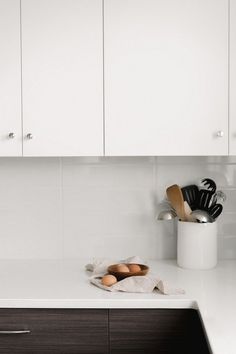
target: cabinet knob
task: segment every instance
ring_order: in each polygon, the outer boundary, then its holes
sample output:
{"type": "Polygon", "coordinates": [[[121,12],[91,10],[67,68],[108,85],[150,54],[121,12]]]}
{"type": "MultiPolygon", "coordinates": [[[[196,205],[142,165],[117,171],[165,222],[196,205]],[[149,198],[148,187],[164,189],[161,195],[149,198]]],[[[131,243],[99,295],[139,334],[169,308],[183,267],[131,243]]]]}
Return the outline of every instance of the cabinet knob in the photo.
{"type": "Polygon", "coordinates": [[[30,140],[33,139],[33,135],[30,133],[29,132],[26,136],[26,138],[30,140]]]}
{"type": "Polygon", "coordinates": [[[220,131],[217,132],[217,137],[223,137],[224,136],[224,132],[220,130],[220,131]]]}
{"type": "Polygon", "coordinates": [[[8,138],[11,139],[15,138],[15,133],[13,132],[11,132],[8,134],[8,138]]]}

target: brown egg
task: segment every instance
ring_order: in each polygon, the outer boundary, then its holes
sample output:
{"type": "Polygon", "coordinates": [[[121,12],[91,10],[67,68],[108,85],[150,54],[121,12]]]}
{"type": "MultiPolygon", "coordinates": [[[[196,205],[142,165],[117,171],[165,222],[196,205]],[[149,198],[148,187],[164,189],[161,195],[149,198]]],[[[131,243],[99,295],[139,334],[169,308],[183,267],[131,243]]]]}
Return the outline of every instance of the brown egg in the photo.
{"type": "Polygon", "coordinates": [[[118,272],[130,272],[129,268],[124,264],[118,264],[117,267],[116,266],[118,272]]]}
{"type": "Polygon", "coordinates": [[[130,272],[134,272],[135,273],[141,271],[141,267],[139,265],[135,264],[131,264],[129,265],[128,266],[128,267],[130,271],[130,272]]]}
{"type": "Polygon", "coordinates": [[[117,282],[117,278],[115,276],[111,275],[108,274],[108,275],[103,276],[102,280],[101,278],[101,283],[106,286],[111,286],[117,282]]]}

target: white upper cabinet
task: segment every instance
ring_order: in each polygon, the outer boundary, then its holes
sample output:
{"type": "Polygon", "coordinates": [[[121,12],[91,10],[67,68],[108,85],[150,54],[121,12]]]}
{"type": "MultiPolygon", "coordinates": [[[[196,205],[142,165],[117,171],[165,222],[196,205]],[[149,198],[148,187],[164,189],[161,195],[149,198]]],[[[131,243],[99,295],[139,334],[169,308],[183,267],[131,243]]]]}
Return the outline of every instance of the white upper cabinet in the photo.
{"type": "Polygon", "coordinates": [[[102,0],[21,0],[22,8],[22,40],[23,130],[24,135],[23,144],[23,156],[79,156],[94,155],[98,156],[103,154],[103,27],[102,0]]]}
{"type": "Polygon", "coordinates": [[[236,154],[236,0],[7,0],[0,0],[0,156],[22,156],[22,149],[24,156],[102,156],[105,149],[106,156],[172,155],[219,155],[236,154]],[[227,69],[230,58],[230,77],[227,69]],[[228,128],[228,116],[230,112],[230,124],[228,128]],[[230,22],[228,5],[230,1],[230,22]],[[230,23],[230,37],[227,36],[230,23]]]}
{"type": "Polygon", "coordinates": [[[20,0],[0,0],[0,156],[22,156],[22,141],[21,118],[21,75],[20,52],[20,0]]]}
{"type": "Polygon", "coordinates": [[[229,139],[230,155],[236,155],[236,0],[231,0],[230,3],[230,100],[229,98],[230,106],[230,135],[229,139]]]}
{"type": "MultiPolygon", "coordinates": [[[[105,0],[105,109],[106,155],[228,155],[228,0],[105,0]]],[[[235,139],[235,154],[236,152],[236,137],[235,139]]],[[[236,41],[235,34],[234,45],[236,41]]]]}

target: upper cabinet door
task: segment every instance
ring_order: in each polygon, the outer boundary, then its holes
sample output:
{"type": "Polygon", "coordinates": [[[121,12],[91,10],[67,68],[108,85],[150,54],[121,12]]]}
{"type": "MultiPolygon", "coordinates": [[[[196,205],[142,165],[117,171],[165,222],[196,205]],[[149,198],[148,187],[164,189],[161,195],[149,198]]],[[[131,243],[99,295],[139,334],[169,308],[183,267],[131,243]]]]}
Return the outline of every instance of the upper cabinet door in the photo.
{"type": "Polygon", "coordinates": [[[228,155],[228,0],[105,0],[105,107],[106,155],[228,155]]]}
{"type": "Polygon", "coordinates": [[[22,156],[22,137],[21,114],[21,74],[20,51],[20,0],[0,0],[0,156],[22,156]]]}
{"type": "Polygon", "coordinates": [[[229,150],[230,155],[236,155],[236,0],[230,0],[230,97],[229,101],[230,105],[230,133],[229,142],[230,152],[229,150]]]}
{"type": "Polygon", "coordinates": [[[24,141],[23,146],[23,156],[70,156],[103,155],[103,42],[102,0],[22,0],[22,57],[24,141]]]}

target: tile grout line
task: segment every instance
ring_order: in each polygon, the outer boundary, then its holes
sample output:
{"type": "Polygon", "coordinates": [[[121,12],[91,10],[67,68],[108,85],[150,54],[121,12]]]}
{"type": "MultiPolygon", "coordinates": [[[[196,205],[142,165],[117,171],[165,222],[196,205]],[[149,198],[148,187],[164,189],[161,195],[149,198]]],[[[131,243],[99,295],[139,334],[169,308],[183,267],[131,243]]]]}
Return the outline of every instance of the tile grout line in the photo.
{"type": "Polygon", "coordinates": [[[63,184],[64,186],[63,171],[63,158],[59,156],[60,177],[60,197],[61,209],[60,207],[61,213],[61,229],[62,243],[62,247],[61,254],[63,260],[65,257],[65,236],[64,217],[64,191],[63,184]]]}

